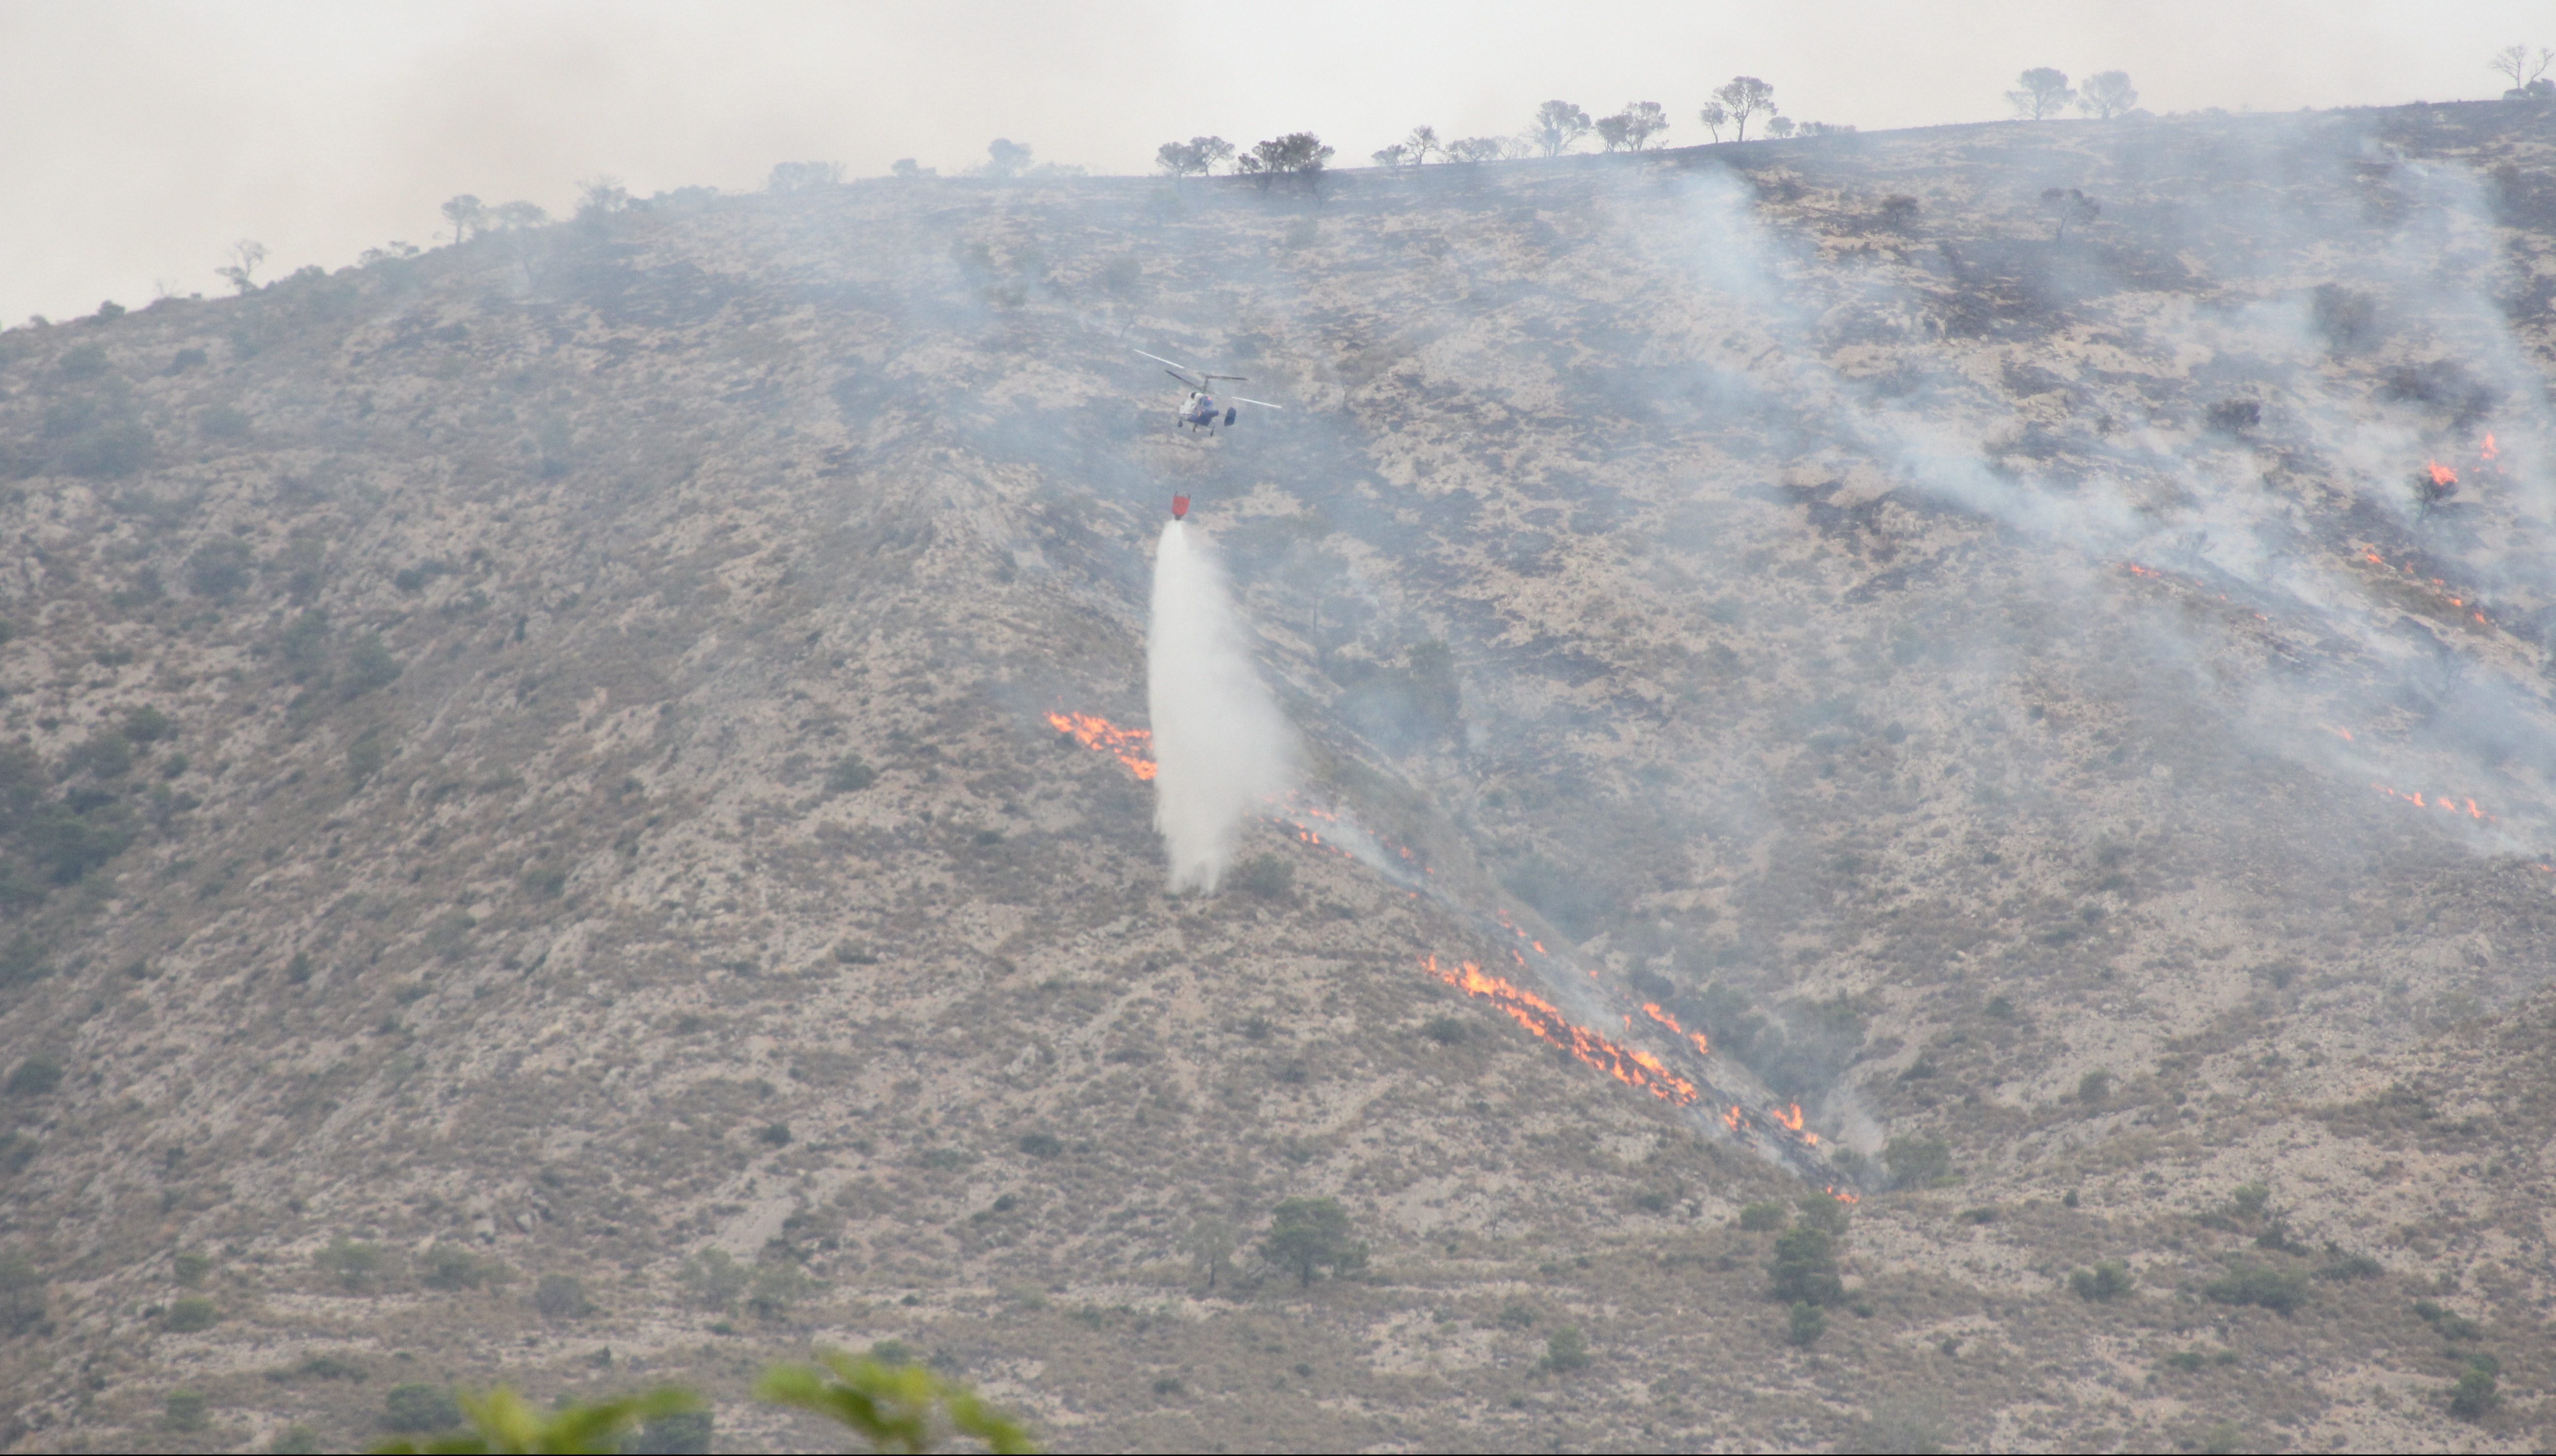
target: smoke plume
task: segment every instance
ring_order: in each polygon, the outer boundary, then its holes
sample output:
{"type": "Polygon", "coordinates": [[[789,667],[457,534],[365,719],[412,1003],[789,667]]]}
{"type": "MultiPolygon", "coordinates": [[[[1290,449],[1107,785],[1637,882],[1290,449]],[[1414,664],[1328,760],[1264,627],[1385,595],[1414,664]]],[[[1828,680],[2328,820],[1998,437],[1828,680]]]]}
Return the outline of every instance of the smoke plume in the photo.
{"type": "Polygon", "coordinates": [[[1157,825],[1164,837],[1173,889],[1213,890],[1229,864],[1240,823],[1265,798],[1287,789],[1293,757],[1293,735],[1256,672],[1221,570],[1211,548],[1176,519],[1166,524],[1159,543],[1152,595],[1148,668],[1148,700],[1156,759],[1157,825]]]}

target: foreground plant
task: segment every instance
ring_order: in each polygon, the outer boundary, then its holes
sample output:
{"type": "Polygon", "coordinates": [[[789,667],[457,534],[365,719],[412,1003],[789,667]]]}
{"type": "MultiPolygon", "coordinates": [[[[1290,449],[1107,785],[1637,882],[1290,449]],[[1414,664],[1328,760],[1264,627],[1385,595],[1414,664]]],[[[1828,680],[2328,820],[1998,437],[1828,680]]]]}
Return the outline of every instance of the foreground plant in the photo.
{"type": "Polygon", "coordinates": [[[1035,1451],[1026,1429],[985,1405],[968,1387],[920,1365],[885,1363],[870,1357],[854,1357],[838,1352],[820,1352],[817,1365],[779,1365],[769,1370],[754,1389],[758,1398],[806,1410],[846,1426],[879,1452],[916,1453],[934,1450],[941,1442],[943,1421],[956,1434],[974,1438],[996,1453],[1018,1453],[1035,1451]]]}
{"type": "Polygon", "coordinates": [[[480,1456],[484,1453],[539,1453],[543,1456],[569,1456],[573,1453],[614,1453],[623,1450],[625,1436],[644,1423],[702,1408],[700,1396],[678,1388],[666,1387],[641,1395],[600,1402],[572,1402],[543,1412],[509,1388],[500,1387],[483,1397],[460,1393],[457,1397],[466,1422],[461,1429],[421,1442],[404,1440],[373,1448],[379,1453],[405,1453],[409,1456],[480,1456]]]}

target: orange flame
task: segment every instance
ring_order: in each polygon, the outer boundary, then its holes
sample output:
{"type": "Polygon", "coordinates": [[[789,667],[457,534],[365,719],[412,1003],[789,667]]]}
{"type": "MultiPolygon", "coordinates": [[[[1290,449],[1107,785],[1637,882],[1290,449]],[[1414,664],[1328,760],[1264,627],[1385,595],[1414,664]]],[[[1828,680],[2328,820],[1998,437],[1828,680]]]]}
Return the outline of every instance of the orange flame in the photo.
{"type": "Polygon", "coordinates": [[[1839,1202],[1853,1204],[1859,1202],[1859,1197],[1852,1192],[1843,1192],[1831,1185],[1825,1191],[1839,1202]]]}
{"type": "Polygon", "coordinates": [[[1113,754],[1139,781],[1151,781],[1156,776],[1157,766],[1149,756],[1150,734],[1149,730],[1121,728],[1098,716],[1081,713],[1049,712],[1046,718],[1059,732],[1070,735],[1088,748],[1113,754]]]}
{"type": "Polygon", "coordinates": [[[1589,1030],[1571,1024],[1559,1010],[1541,998],[1501,978],[1485,974],[1477,964],[1467,960],[1454,968],[1442,968],[1434,955],[1424,958],[1424,967],[1434,976],[1468,994],[1484,997],[1533,1035],[1629,1085],[1681,1106],[1693,1104],[1699,1096],[1697,1087],[1667,1069],[1654,1054],[1618,1043],[1589,1030]]]}
{"type": "Polygon", "coordinates": [[[2485,437],[2480,452],[2480,458],[2489,461],[2498,458],[2498,450],[2494,436],[2490,431],[2485,437]]]}
{"type": "Polygon", "coordinates": [[[2409,793],[2373,783],[2371,787],[2381,793],[2420,808],[2432,808],[2446,811],[2455,815],[2463,812],[2474,820],[2482,822],[2494,821],[2495,816],[2481,809],[2474,798],[2448,795],[2434,795],[2428,798],[2420,790],[2409,793]]]}
{"type": "Polygon", "coordinates": [[[1790,1105],[1789,1112],[1769,1109],[1770,1114],[1778,1125],[1796,1133],[1802,1132],[1804,1128],[1804,1118],[1798,1103],[1790,1105]]]}
{"type": "Polygon", "coordinates": [[[1743,1117],[1741,1109],[1737,1106],[1732,1105],[1723,1119],[1728,1127],[1737,1132],[1742,1127],[1743,1117]]]}
{"type": "Polygon", "coordinates": [[[2124,563],[2126,568],[2131,574],[2143,577],[2160,578],[2165,574],[2154,569],[2132,562],[2124,563]]]}
{"type": "Polygon", "coordinates": [[[1705,1033],[1701,1031],[1687,1031],[1673,1016],[1654,1004],[1645,1004],[1642,1009],[1651,1018],[1691,1042],[1700,1054],[1710,1054],[1709,1042],[1705,1033]]]}
{"type": "Polygon", "coordinates": [[[2458,480],[2457,473],[2452,469],[2436,461],[2427,461],[2433,485],[2444,486],[2456,484],[2458,480]]]}

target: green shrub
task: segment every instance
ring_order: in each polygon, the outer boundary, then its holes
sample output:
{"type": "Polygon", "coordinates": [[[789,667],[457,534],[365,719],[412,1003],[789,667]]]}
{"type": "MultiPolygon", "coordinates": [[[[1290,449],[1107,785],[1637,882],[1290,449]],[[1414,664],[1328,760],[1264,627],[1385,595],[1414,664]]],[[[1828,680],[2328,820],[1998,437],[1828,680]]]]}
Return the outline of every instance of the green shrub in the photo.
{"type": "Polygon", "coordinates": [[[2076,1094],[2078,1101],[2089,1106],[2100,1105],[2109,1099],[2113,1076],[2110,1071],[2104,1069],[2089,1070],[2081,1077],[2076,1094]]]}
{"type": "Polygon", "coordinates": [[[1752,1232],[1768,1232],[1782,1229],[1787,1221],[1787,1212],[1780,1204],[1770,1201],[1758,1201],[1744,1205],[1739,1211],[1737,1223],[1740,1230],[1752,1232]]]}
{"type": "Polygon", "coordinates": [[[438,1242],[423,1256],[421,1281],[428,1287],[445,1290],[474,1289],[488,1278],[491,1271],[483,1261],[468,1249],[451,1243],[438,1242]]]}
{"type": "Polygon", "coordinates": [[[1827,1323],[1825,1312],[1819,1305],[1808,1302],[1796,1302],[1789,1307],[1787,1333],[1788,1342],[1798,1347],[1807,1348],[1818,1340],[1825,1332],[1827,1323]]]}
{"type": "Polygon", "coordinates": [[[776,1122],[761,1128],[756,1135],[757,1141],[774,1148],[787,1147],[793,1140],[792,1130],[787,1123],[776,1122]]]}
{"type": "Polygon", "coordinates": [[[201,1252],[180,1252],[172,1258],[173,1277],[182,1286],[192,1288],[200,1286],[211,1271],[214,1262],[201,1252]]]}
{"type": "Polygon", "coordinates": [[[352,1241],[341,1236],[313,1257],[320,1269],[336,1275],[341,1285],[350,1290],[364,1290],[377,1287],[387,1274],[389,1262],[386,1252],[377,1245],[352,1241]]]}
{"type": "Polygon", "coordinates": [[[1944,1140],[1909,1136],[1890,1139],[1882,1152],[1882,1160],[1889,1173],[1892,1185],[1899,1188],[1927,1188],[1947,1181],[1951,1175],[1950,1150],[1944,1140]]]}
{"type": "Polygon", "coordinates": [[[1451,1016],[1441,1016],[1432,1019],[1422,1027],[1422,1034],[1443,1045],[1454,1045],[1466,1040],[1470,1031],[1469,1024],[1462,1020],[1451,1016]]]}
{"type": "Polygon", "coordinates": [[[1553,1331],[1548,1337],[1543,1367],[1556,1374],[1571,1374],[1585,1369],[1592,1363],[1588,1345],[1583,1333],[1575,1326],[1564,1326],[1553,1331]]]}
{"type": "Polygon", "coordinates": [[[459,1426],[464,1422],[464,1412],[450,1392],[440,1386],[421,1383],[410,1383],[393,1387],[385,1395],[385,1422],[391,1430],[401,1432],[440,1432],[459,1426]]]}
{"type": "Polygon", "coordinates": [[[57,1090],[64,1074],[59,1063],[46,1056],[38,1055],[23,1060],[11,1072],[5,1084],[5,1090],[10,1096],[35,1097],[48,1095],[57,1090]]]}
{"type": "Polygon", "coordinates": [[[1064,1143],[1052,1134],[1041,1132],[1033,1132],[1022,1136],[1018,1142],[1018,1148],[1025,1154],[1043,1158],[1056,1156],[1064,1151],[1064,1143]]]}
{"type": "Polygon", "coordinates": [[[2496,1377],[2483,1369],[2473,1368],[2463,1374],[2452,1388],[2448,1407],[2454,1415],[2469,1419],[2481,1418],[2500,1405],[2496,1377]]]}
{"type": "Polygon", "coordinates": [[[2329,1246],[2330,1261],[2317,1271],[2317,1276],[2332,1280],[2346,1280],[2375,1277],[2385,1274],[2384,1266],[2378,1261],[2366,1255],[2348,1255],[2334,1250],[2329,1246]]]}
{"type": "Polygon", "coordinates": [[[44,1324],[48,1305],[48,1286],[38,1271],[23,1257],[13,1254],[0,1257],[0,1335],[16,1336],[44,1324]]]}
{"type": "Polygon", "coordinates": [[[750,1284],[751,1274],[723,1250],[713,1248],[704,1250],[685,1261],[679,1272],[679,1277],[692,1303],[704,1310],[715,1313],[725,1313],[750,1284]]]}
{"type": "Polygon", "coordinates": [[[2266,1207],[2271,1190],[2266,1184],[2259,1182],[2249,1182],[2234,1189],[2231,1196],[2232,1206],[2241,1215],[2250,1218],[2260,1216],[2266,1207]]]}
{"type": "Polygon", "coordinates": [[[807,1295],[815,1285],[815,1281],[794,1266],[781,1261],[765,1261],[755,1266],[751,1286],[745,1302],[747,1310],[760,1319],[776,1320],[784,1316],[791,1306],[807,1295]]]}
{"type": "Polygon", "coordinates": [[[401,675],[402,666],[392,655],[378,632],[368,632],[358,639],[349,651],[339,688],[344,697],[351,699],[389,685],[401,675]]]}
{"type": "Polygon", "coordinates": [[[828,791],[836,793],[855,792],[870,787],[878,778],[877,771],[855,754],[842,757],[829,771],[826,782],[828,791]]]}
{"type": "Polygon", "coordinates": [[[234,538],[225,538],[205,544],[188,556],[186,566],[189,588],[194,595],[216,599],[227,599],[242,590],[249,582],[252,553],[246,543],[234,538]]]}
{"type": "Polygon", "coordinates": [[[137,744],[146,744],[176,737],[177,725],[168,715],[155,708],[144,706],[135,708],[128,713],[122,730],[125,737],[137,744]]]}
{"type": "Polygon", "coordinates": [[[1775,1257],[1769,1268],[1772,1296],[1785,1302],[1821,1305],[1841,1302],[1845,1291],[1838,1271],[1834,1235],[1825,1229],[1805,1222],[1779,1235],[1774,1244],[1775,1257]]]}
{"type": "Polygon", "coordinates": [[[1300,1198],[1285,1199],[1273,1211],[1271,1230],[1259,1251],[1266,1260],[1299,1274],[1301,1283],[1309,1286],[1319,1269],[1329,1269],[1338,1276],[1364,1267],[1366,1246],[1352,1241],[1348,1213],[1333,1198],[1300,1198]]]}
{"type": "Polygon", "coordinates": [[[307,1425],[295,1424],[286,1427],[275,1436],[266,1449],[273,1456],[320,1456],[326,1449],[314,1429],[307,1425]]]}
{"type": "Polygon", "coordinates": [[[1502,1327],[1515,1330],[1523,1330],[1533,1327],[1539,1317],[1535,1309],[1522,1301],[1510,1300],[1505,1303],[1495,1318],[1502,1327]]]}
{"type": "Polygon", "coordinates": [[[1802,1224],[1823,1230],[1834,1238],[1843,1238],[1848,1230],[1852,1214],[1852,1205],[1845,1200],[1823,1193],[1805,1196],[1798,1200],[1797,1205],[1802,1224]]]}
{"type": "Polygon", "coordinates": [[[534,1308],[546,1318],[561,1319],[580,1319],[592,1313],[593,1308],[581,1280],[572,1275],[554,1274],[543,1275],[538,1281],[533,1298],[534,1308]]]}
{"type": "Polygon", "coordinates": [[[1229,886],[1238,892],[1271,901],[1283,901],[1292,898],[1294,886],[1294,867],[1272,854],[1263,853],[1245,860],[1234,867],[1228,879],[1229,886]]]}
{"type": "Polygon", "coordinates": [[[172,1429],[180,1431],[199,1431],[207,1422],[208,1398],[200,1393],[190,1391],[171,1392],[165,1398],[164,1407],[167,1424],[172,1429]]]}
{"type": "Polygon", "coordinates": [[[2204,1285],[2202,1293],[2213,1301],[2235,1305],[2256,1305],[2287,1315],[2304,1301],[2306,1280],[2301,1274],[2249,1263],[2238,1263],[2226,1275],[2204,1285]]]}
{"type": "Polygon", "coordinates": [[[164,1328],[174,1333],[192,1333],[210,1329],[219,1319],[218,1309],[212,1300],[200,1297],[190,1297],[176,1300],[168,1309],[163,1319],[164,1328]]]}
{"type": "Polygon", "coordinates": [[[2124,1262],[2108,1261],[2097,1264],[2092,1271],[2078,1271],[2069,1276],[2069,1288],[2081,1298],[2091,1301],[2108,1301],[2129,1292],[2134,1288],[2135,1280],[2124,1262]]]}

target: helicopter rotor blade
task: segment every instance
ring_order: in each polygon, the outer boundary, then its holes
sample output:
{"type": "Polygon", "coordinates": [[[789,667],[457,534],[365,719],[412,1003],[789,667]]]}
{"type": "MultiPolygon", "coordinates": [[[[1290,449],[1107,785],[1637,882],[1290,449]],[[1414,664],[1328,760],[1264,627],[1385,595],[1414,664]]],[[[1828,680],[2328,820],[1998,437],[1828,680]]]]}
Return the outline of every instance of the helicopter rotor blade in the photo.
{"type": "Polygon", "coordinates": [[[1175,370],[1167,369],[1164,372],[1193,390],[1205,391],[1206,385],[1204,381],[1191,378],[1175,370]]]}
{"type": "Polygon", "coordinates": [[[1205,374],[1205,378],[1211,380],[1221,380],[1233,382],[1248,382],[1246,377],[1215,374],[1205,374]]]}
{"type": "Polygon", "coordinates": [[[1172,360],[1151,353],[1140,349],[1132,350],[1143,357],[1173,368],[1186,371],[1188,367],[1172,360]]]}
{"type": "Polygon", "coordinates": [[[1237,403],[1250,405],[1284,412],[1285,407],[1267,402],[1258,401],[1236,396],[1229,396],[1237,403]]]}

